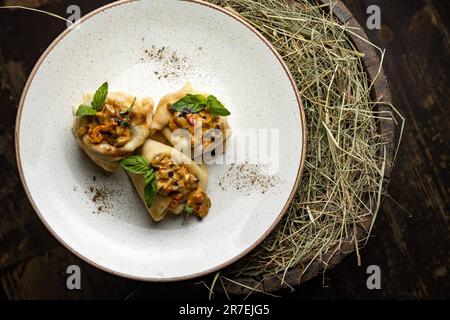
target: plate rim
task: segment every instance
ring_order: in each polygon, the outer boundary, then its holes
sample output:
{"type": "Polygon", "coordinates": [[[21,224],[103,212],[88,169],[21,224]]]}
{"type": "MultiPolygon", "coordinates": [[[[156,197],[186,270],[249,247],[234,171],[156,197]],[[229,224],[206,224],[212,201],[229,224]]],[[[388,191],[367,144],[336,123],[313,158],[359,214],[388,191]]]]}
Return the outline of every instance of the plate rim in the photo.
{"type": "Polygon", "coordinates": [[[254,243],[237,255],[230,259],[218,265],[205,270],[187,275],[164,278],[150,277],[131,275],[126,273],[113,270],[94,261],[86,257],[81,253],[75,250],[56,233],[47,222],[34,201],[26,182],[21,162],[19,138],[20,130],[21,118],[25,100],[28,94],[29,88],[35,76],[41,65],[48,55],[59,43],[64,37],[85,21],[104,11],[120,5],[131,3],[139,0],[119,0],[100,7],[86,14],[73,24],[62,31],[51,43],[42,54],[37,61],[28,77],[22,92],[18,107],[15,124],[15,155],[17,167],[22,185],[29,201],[36,214],[52,236],[70,252],[83,261],[98,269],[120,277],[135,280],[149,282],[172,282],[192,279],[207,275],[213,272],[218,271],[228,266],[244,257],[257,247],[273,230],[279,223],[287,211],[295,195],[299,185],[304,168],[306,154],[307,140],[307,132],[304,108],[295,80],[286,64],[274,46],[253,26],[238,15],[219,6],[200,0],[178,0],[205,6],[227,15],[242,24],[255,34],[269,49],[274,55],[283,68],[290,82],[295,94],[300,113],[300,121],[302,125],[302,152],[299,166],[293,187],[287,200],[277,217],[268,228],[254,243]]]}

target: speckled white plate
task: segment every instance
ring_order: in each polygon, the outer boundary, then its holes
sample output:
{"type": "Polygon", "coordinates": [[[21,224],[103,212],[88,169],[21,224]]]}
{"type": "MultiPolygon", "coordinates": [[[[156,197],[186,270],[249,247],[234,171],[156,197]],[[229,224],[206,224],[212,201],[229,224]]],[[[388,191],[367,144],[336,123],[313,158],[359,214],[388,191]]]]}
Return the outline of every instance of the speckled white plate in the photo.
{"type": "Polygon", "coordinates": [[[304,115],[293,79],[275,50],[260,34],[241,19],[215,6],[197,1],[154,0],[150,1],[120,1],[101,8],[82,18],[77,29],[66,30],[47,49],[31,73],[21,99],[16,128],[16,145],[19,170],[28,196],[37,213],[53,235],[75,254],[101,269],[130,278],[154,281],[170,281],[196,277],[219,269],[237,260],[259,244],[277,224],[288,207],[298,185],[304,159],[305,139],[304,115]],[[201,221],[191,217],[186,224],[182,217],[169,218],[160,223],[153,223],[124,172],[105,174],[87,158],[77,145],[71,133],[72,116],[71,109],[84,92],[96,89],[103,81],[109,81],[111,91],[123,90],[139,96],[150,96],[156,101],[165,94],[179,88],[187,81],[203,91],[212,93],[225,103],[231,113],[229,121],[233,129],[233,138],[227,150],[228,159],[237,154],[244,160],[247,156],[234,148],[236,141],[242,141],[248,134],[245,129],[273,129],[280,137],[270,167],[275,176],[263,185],[251,185],[252,180],[245,181],[251,174],[242,176],[243,182],[226,176],[236,171],[235,165],[210,165],[209,194],[212,200],[212,207],[208,216],[201,221]],[[95,199],[97,190],[107,193],[95,199]]]}

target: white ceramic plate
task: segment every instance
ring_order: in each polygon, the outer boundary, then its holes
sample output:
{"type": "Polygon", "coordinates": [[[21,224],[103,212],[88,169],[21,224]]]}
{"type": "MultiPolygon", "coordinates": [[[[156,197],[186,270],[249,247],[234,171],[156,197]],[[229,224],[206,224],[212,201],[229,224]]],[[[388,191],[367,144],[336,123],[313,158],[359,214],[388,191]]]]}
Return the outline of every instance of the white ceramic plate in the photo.
{"type": "Polygon", "coordinates": [[[65,30],[41,57],[28,80],[21,100],[16,129],[16,143],[18,164],[25,189],[37,213],[53,235],[75,254],[101,269],[130,278],[154,281],[170,281],[196,277],[219,269],[237,260],[259,244],[277,224],[288,207],[298,185],[304,157],[305,141],[304,115],[294,82],[278,54],[263,37],[241,19],[215,6],[197,1],[154,0],[150,1],[121,1],[101,8],[82,18],[77,29],[65,30]],[[150,96],[156,101],[165,94],[179,88],[187,81],[203,91],[212,93],[223,101],[231,112],[229,121],[233,129],[233,138],[227,152],[227,159],[239,155],[241,160],[247,157],[233,147],[246,136],[245,129],[273,129],[280,137],[269,169],[275,169],[273,187],[261,186],[252,189],[245,185],[238,189],[240,181],[226,181],[226,174],[231,166],[215,164],[210,167],[209,193],[213,204],[208,216],[201,221],[191,217],[186,224],[182,217],[169,218],[160,223],[153,223],[124,172],[107,175],[91,162],[78,147],[71,132],[72,105],[78,102],[84,92],[95,90],[104,80],[110,83],[110,91],[123,90],[138,96],[150,96]],[[95,192],[92,187],[108,192],[94,202],[95,192]],[[159,49],[164,48],[161,59],[159,49]]]}

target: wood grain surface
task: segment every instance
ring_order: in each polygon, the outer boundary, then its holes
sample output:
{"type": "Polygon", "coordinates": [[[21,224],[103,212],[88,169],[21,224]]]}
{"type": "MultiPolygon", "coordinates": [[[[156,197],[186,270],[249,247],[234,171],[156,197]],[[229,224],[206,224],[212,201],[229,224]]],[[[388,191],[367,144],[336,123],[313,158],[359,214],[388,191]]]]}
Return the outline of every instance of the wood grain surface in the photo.
{"type": "MultiPolygon", "coordinates": [[[[392,92],[392,101],[408,120],[403,143],[391,178],[390,189],[391,199],[386,200],[379,215],[372,238],[361,252],[362,266],[358,267],[354,256],[346,259],[333,270],[298,287],[293,293],[287,288],[276,293],[287,299],[348,299],[413,298],[418,299],[450,297],[449,170],[450,163],[449,146],[449,83],[448,78],[450,46],[450,2],[437,0],[392,1],[388,0],[344,0],[355,19],[365,27],[367,5],[377,4],[380,8],[382,16],[382,30],[366,30],[371,41],[387,49],[384,69],[392,92]],[[379,265],[382,272],[382,290],[368,290],[366,286],[366,267],[373,264],[379,265]]],[[[79,299],[108,298],[129,299],[144,298],[205,299],[209,294],[201,282],[211,283],[211,276],[184,282],[167,284],[142,283],[116,277],[93,268],[69,253],[48,233],[31,208],[18,178],[14,155],[14,123],[19,98],[26,79],[38,58],[55,37],[65,28],[64,22],[36,13],[14,10],[0,10],[0,102],[2,113],[0,120],[0,282],[0,298],[9,299],[79,299]],[[82,272],[82,290],[66,290],[66,267],[72,264],[80,265],[82,272]]],[[[66,16],[66,7],[71,4],[78,4],[84,14],[110,1],[71,0],[7,0],[0,3],[4,5],[25,5],[51,11],[66,16]]]]}

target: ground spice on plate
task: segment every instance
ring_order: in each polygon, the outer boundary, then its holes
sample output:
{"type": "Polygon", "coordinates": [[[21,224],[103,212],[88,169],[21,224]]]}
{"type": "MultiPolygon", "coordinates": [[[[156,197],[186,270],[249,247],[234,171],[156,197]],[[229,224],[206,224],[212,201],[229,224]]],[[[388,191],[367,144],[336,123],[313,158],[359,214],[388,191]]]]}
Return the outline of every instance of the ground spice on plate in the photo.
{"type": "Polygon", "coordinates": [[[92,177],[92,182],[89,182],[88,186],[88,190],[85,191],[85,194],[89,195],[90,199],[94,204],[97,210],[92,213],[99,213],[106,212],[114,208],[114,201],[121,193],[119,190],[113,189],[109,186],[98,183],[98,178],[95,176],[92,177]]]}
{"type": "Polygon", "coordinates": [[[171,49],[168,47],[163,47],[159,48],[152,45],[150,49],[144,49],[144,56],[140,58],[140,62],[144,62],[149,61],[153,63],[155,68],[154,72],[155,76],[159,79],[172,79],[176,78],[185,77],[189,69],[189,65],[186,58],[179,55],[176,51],[171,49]]]}
{"type": "Polygon", "coordinates": [[[245,193],[247,196],[255,192],[255,191],[264,194],[275,187],[275,186],[281,182],[280,176],[266,174],[267,166],[260,164],[253,164],[246,162],[238,164],[239,163],[231,164],[230,166],[224,175],[219,178],[218,183],[219,188],[224,191],[231,189],[245,193]]]}

